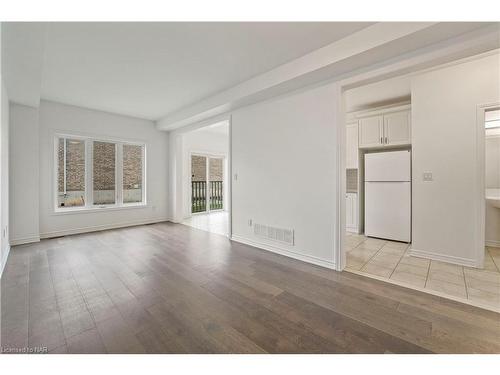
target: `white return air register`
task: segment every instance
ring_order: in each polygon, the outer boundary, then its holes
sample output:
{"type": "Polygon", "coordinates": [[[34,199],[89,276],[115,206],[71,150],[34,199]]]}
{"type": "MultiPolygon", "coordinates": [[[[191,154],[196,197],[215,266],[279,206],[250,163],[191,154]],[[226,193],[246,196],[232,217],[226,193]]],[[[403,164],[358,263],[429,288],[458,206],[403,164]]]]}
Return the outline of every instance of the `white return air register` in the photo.
{"type": "Polygon", "coordinates": [[[271,240],[283,243],[290,245],[294,245],[294,231],[290,229],[285,229],[268,226],[261,224],[254,224],[254,235],[265,238],[271,240]]]}

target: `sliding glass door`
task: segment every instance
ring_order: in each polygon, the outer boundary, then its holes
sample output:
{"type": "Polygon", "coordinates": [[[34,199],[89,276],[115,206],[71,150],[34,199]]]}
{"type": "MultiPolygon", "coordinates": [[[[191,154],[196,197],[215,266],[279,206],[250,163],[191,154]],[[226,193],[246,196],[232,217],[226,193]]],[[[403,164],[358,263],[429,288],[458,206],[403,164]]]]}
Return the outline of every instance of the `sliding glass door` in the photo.
{"type": "Polygon", "coordinates": [[[207,157],[199,155],[191,155],[191,185],[192,207],[192,213],[205,212],[207,209],[206,199],[207,185],[207,157]]]}
{"type": "Polygon", "coordinates": [[[224,160],[222,157],[213,157],[205,155],[191,155],[191,213],[208,212],[212,210],[222,210],[224,198],[223,190],[224,160]]]}
{"type": "Polygon", "coordinates": [[[209,158],[209,198],[210,204],[209,206],[210,210],[219,210],[223,209],[223,158],[209,158]]]}

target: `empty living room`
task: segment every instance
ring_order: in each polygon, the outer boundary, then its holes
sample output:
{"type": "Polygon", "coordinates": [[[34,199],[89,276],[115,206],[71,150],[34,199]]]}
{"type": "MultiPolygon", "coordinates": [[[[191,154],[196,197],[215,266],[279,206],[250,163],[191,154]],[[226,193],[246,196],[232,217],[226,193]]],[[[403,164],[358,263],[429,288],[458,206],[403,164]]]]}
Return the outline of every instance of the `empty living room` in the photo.
{"type": "Polygon", "coordinates": [[[287,11],[276,2],[257,1],[243,12],[224,0],[211,5],[191,0],[174,7],[126,2],[118,12],[116,3],[91,1],[74,10],[57,1],[23,7],[23,1],[0,8],[1,58],[0,197],[0,371],[66,371],[70,365],[78,372],[113,371],[118,365],[132,372],[165,368],[175,372],[200,371],[239,373],[286,371],[299,374],[313,367],[323,370],[413,372],[500,368],[500,19],[491,19],[496,3],[485,0],[449,13],[449,8],[424,1],[419,12],[388,10],[393,1],[384,1],[388,14],[382,17],[379,5],[356,1],[340,11],[329,4],[291,4],[287,11]]]}

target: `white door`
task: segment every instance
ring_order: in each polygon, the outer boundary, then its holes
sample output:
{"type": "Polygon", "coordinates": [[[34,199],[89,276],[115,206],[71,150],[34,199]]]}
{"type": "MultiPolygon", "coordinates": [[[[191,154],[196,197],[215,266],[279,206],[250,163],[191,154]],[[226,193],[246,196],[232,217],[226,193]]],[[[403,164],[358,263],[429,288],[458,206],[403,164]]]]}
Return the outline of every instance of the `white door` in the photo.
{"type": "Polygon", "coordinates": [[[359,120],[359,148],[375,147],[379,147],[383,145],[383,116],[376,116],[363,118],[359,120]]]}
{"type": "Polygon", "coordinates": [[[365,182],[365,235],[368,236],[406,242],[411,242],[411,182],[365,182]]]}
{"type": "Polygon", "coordinates": [[[410,124],[410,111],[402,111],[398,112],[391,113],[384,115],[384,145],[406,145],[411,143],[410,124]]]}
{"type": "Polygon", "coordinates": [[[402,151],[394,151],[370,153],[365,154],[365,181],[411,181],[411,152],[407,150],[402,151]]]}
{"type": "Polygon", "coordinates": [[[358,123],[347,124],[346,128],[346,168],[351,169],[358,169],[358,123]]]}

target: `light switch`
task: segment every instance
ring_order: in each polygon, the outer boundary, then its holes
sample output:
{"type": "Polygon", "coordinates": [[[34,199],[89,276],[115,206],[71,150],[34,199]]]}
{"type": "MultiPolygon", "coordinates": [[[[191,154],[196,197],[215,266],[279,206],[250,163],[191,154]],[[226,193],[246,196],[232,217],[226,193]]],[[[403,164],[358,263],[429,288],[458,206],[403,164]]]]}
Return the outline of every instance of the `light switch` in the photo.
{"type": "Polygon", "coordinates": [[[423,181],[433,181],[433,176],[432,172],[424,172],[423,175],[423,181]]]}
{"type": "Polygon", "coordinates": [[[236,172],[234,175],[234,179],[236,182],[238,178],[238,174],[236,172]]]}

